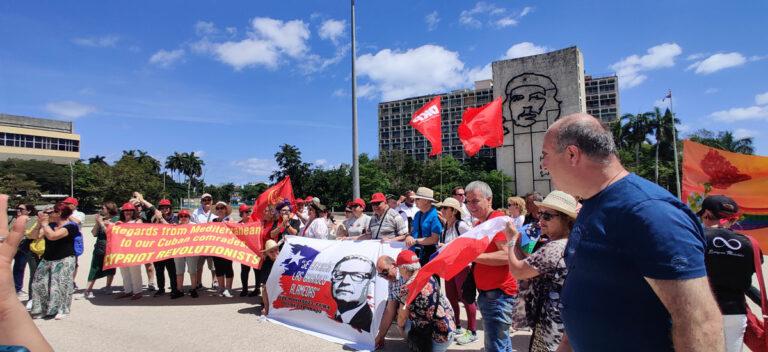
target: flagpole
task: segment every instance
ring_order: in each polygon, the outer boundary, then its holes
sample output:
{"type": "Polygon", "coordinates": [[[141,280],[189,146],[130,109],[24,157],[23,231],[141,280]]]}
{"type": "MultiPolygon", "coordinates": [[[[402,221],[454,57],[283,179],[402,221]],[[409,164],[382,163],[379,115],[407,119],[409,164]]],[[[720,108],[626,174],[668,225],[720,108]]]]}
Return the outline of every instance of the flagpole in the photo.
{"type": "Polygon", "coordinates": [[[442,155],[443,155],[442,150],[440,154],[439,153],[440,173],[440,189],[441,197],[445,197],[443,193],[444,193],[443,184],[443,174],[442,155]]]}
{"type": "Polygon", "coordinates": [[[668,95],[670,100],[670,110],[672,117],[672,122],[671,120],[672,128],[673,143],[674,161],[674,165],[676,180],[676,185],[677,197],[681,199],[681,192],[680,177],[678,161],[677,141],[676,132],[675,120],[675,116],[673,108],[673,102],[671,88],[668,95]]]}
{"type": "Polygon", "coordinates": [[[352,83],[351,87],[352,103],[352,140],[353,157],[352,168],[353,190],[353,199],[360,198],[360,192],[359,167],[358,150],[358,119],[357,112],[356,89],[356,73],[355,69],[356,55],[356,47],[355,40],[356,36],[355,25],[355,0],[351,0],[351,69],[352,83]]]}

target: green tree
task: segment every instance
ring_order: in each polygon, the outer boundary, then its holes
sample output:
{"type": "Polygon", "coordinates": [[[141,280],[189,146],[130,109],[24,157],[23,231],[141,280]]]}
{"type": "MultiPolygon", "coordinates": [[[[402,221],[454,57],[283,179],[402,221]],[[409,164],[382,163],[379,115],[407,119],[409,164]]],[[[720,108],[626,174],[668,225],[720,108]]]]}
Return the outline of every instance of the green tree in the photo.
{"type": "MultiPolygon", "coordinates": [[[[8,194],[14,204],[27,203],[36,204],[40,199],[40,190],[38,184],[34,181],[12,174],[7,174],[3,175],[0,175],[0,194],[8,194]]],[[[6,224],[0,224],[0,226],[6,226],[6,224]]]]}
{"type": "Polygon", "coordinates": [[[304,185],[310,173],[310,168],[309,164],[302,161],[300,150],[295,146],[287,144],[282,144],[278,152],[274,155],[279,168],[269,176],[270,181],[275,183],[281,180],[287,176],[290,176],[293,189],[295,195],[300,196],[305,195],[309,192],[318,190],[310,190],[304,185]]]}
{"type": "Polygon", "coordinates": [[[634,148],[635,154],[635,169],[639,169],[640,165],[640,152],[643,144],[650,144],[648,136],[653,130],[652,123],[653,113],[647,112],[646,113],[632,114],[626,114],[621,117],[622,120],[626,120],[628,122],[622,126],[621,134],[622,138],[626,140],[626,144],[634,148]]]}
{"type": "Polygon", "coordinates": [[[715,133],[705,129],[700,129],[690,135],[689,139],[696,142],[715,148],[737,153],[752,155],[754,154],[754,142],[752,137],[736,138],[731,131],[723,131],[715,133]]]}
{"type": "Polygon", "coordinates": [[[202,176],[203,169],[202,168],[205,164],[203,160],[196,155],[194,151],[190,153],[181,153],[181,173],[185,175],[187,179],[187,198],[191,197],[190,191],[193,184],[194,179],[202,176]]]}
{"type": "Polygon", "coordinates": [[[70,173],[69,166],[65,165],[57,164],[47,161],[11,159],[0,162],[0,176],[5,175],[15,175],[18,180],[34,180],[42,193],[53,194],[69,194],[69,183],[70,173]]]}
{"type": "Polygon", "coordinates": [[[259,183],[248,183],[242,186],[241,191],[241,196],[244,201],[249,204],[253,204],[253,202],[257,199],[259,195],[263,192],[269,187],[266,183],[261,182],[259,183]]]}
{"type": "Polygon", "coordinates": [[[88,164],[95,165],[95,164],[108,165],[106,161],[106,157],[105,156],[95,155],[95,156],[88,159],[88,164]]]}

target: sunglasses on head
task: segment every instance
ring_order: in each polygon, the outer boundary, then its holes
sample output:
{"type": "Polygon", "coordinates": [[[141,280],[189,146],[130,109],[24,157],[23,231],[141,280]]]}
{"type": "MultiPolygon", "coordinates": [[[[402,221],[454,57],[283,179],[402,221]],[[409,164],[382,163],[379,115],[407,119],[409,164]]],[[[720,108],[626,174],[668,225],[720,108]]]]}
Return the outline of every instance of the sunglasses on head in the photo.
{"type": "Polygon", "coordinates": [[[554,217],[560,216],[560,214],[558,213],[540,212],[540,218],[546,221],[550,221],[554,217]]]}

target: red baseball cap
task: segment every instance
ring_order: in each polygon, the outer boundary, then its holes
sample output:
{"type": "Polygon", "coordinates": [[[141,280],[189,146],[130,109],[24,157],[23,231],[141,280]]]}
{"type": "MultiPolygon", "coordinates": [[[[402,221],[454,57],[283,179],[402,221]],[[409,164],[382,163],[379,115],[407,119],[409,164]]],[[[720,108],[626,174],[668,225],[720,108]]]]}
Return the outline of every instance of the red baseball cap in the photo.
{"type": "Polygon", "coordinates": [[[305,200],[305,202],[312,202],[313,199],[315,199],[311,196],[307,196],[305,200]]]}
{"type": "Polygon", "coordinates": [[[379,192],[380,193],[374,193],[371,198],[370,202],[372,203],[381,202],[386,202],[386,198],[384,194],[379,192]]]}
{"type": "Polygon", "coordinates": [[[160,206],[171,206],[171,201],[167,199],[161,199],[158,204],[160,206]]]}
{"type": "Polygon", "coordinates": [[[352,206],[356,205],[361,207],[364,208],[366,204],[364,200],[360,198],[357,198],[355,199],[348,204],[351,206],[352,206]]]}
{"type": "Polygon", "coordinates": [[[190,214],[188,210],[187,209],[183,209],[179,211],[178,216],[190,216],[190,214]]]}
{"type": "Polygon", "coordinates": [[[304,204],[305,202],[305,200],[301,198],[296,198],[295,201],[296,204],[304,204]]]}
{"type": "Polygon", "coordinates": [[[409,250],[402,250],[398,255],[396,261],[396,265],[398,266],[408,264],[412,264],[420,262],[418,257],[413,251],[409,250]]]}
{"type": "Polygon", "coordinates": [[[238,209],[240,213],[248,211],[250,211],[250,207],[249,206],[245,204],[241,204],[238,209]]]}
{"type": "Polygon", "coordinates": [[[121,211],[125,211],[130,210],[134,211],[136,210],[135,206],[131,203],[130,202],[125,202],[121,208],[121,211]]]}
{"type": "Polygon", "coordinates": [[[78,206],[78,201],[76,198],[72,197],[68,197],[62,201],[66,204],[71,204],[77,206],[78,206]]]}

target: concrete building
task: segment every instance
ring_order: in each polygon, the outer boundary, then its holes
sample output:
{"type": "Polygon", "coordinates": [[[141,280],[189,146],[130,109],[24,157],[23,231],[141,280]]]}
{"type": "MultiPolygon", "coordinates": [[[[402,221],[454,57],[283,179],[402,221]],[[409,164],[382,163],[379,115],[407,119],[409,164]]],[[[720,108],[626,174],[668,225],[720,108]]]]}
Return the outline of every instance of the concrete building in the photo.
{"type": "Polygon", "coordinates": [[[503,114],[505,134],[503,145],[497,149],[497,169],[514,179],[514,188],[510,187],[511,194],[525,194],[532,191],[537,191],[544,195],[551,191],[551,183],[548,173],[541,167],[541,161],[543,138],[548,127],[558,119],[569,114],[586,111],[583,60],[582,54],[576,46],[564,49],[537,55],[492,62],[494,96],[503,98],[503,114]]]}
{"type": "Polygon", "coordinates": [[[619,118],[620,114],[618,80],[618,76],[614,75],[613,76],[599,77],[585,76],[585,81],[586,103],[587,113],[600,119],[606,122],[614,121],[619,118]]]}
{"type": "MultiPolygon", "coordinates": [[[[379,103],[378,110],[379,155],[393,151],[401,151],[417,160],[427,160],[431,148],[430,143],[417,131],[408,125],[414,113],[437,95],[429,95],[379,103]]],[[[469,107],[477,107],[490,103],[493,99],[492,80],[475,81],[475,89],[458,90],[441,95],[442,119],[442,133],[443,155],[451,155],[459,161],[463,161],[469,157],[464,153],[462,144],[458,137],[458,127],[461,122],[464,110],[469,107]]],[[[495,149],[489,148],[482,148],[476,156],[487,158],[495,158],[495,149]]]]}
{"type": "Polygon", "coordinates": [[[80,136],[73,131],[73,122],[36,118],[4,114],[0,114],[0,160],[14,159],[35,160],[45,160],[57,163],[66,164],[80,159],[80,136]]]}

